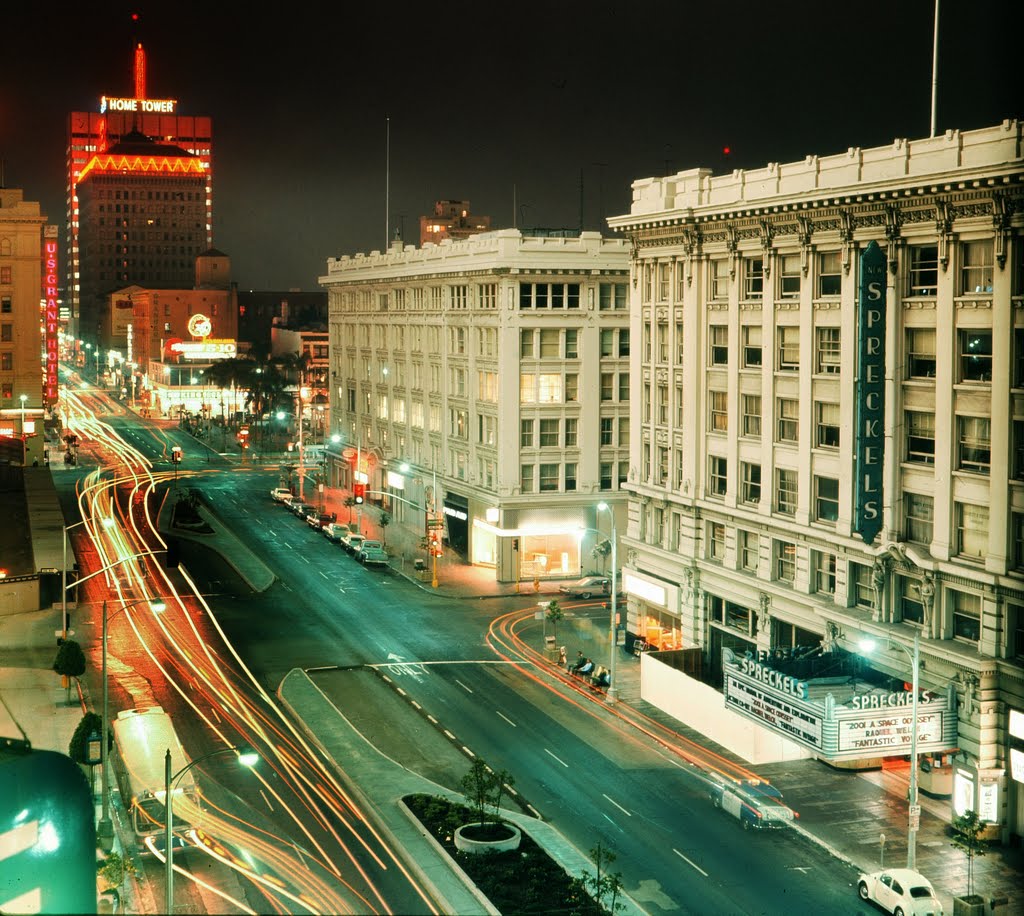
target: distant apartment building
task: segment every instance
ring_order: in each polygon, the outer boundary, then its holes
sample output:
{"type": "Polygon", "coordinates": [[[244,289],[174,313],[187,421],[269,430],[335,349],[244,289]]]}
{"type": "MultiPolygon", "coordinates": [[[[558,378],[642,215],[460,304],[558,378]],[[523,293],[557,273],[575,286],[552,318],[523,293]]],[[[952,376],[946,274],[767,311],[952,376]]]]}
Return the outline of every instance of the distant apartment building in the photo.
{"type": "MultiPolygon", "coordinates": [[[[919,639],[922,687],[933,696],[952,696],[927,726],[932,747],[959,751],[974,768],[978,800],[990,799],[995,822],[1019,834],[1024,820],[1024,791],[986,794],[985,786],[1007,790],[1012,744],[1007,719],[1024,711],[1024,180],[1021,123],[1009,120],[995,127],[891,144],[719,176],[701,168],[634,182],[631,212],[608,221],[636,247],[631,293],[632,379],[631,494],[627,546],[628,631],[657,650],[700,648],[712,682],[722,683],[723,655],[757,660],[802,658],[819,650],[856,653],[863,637],[899,642],[905,650],[860,660],[910,685],[911,646],[919,639]],[[936,725],[954,719],[953,738],[936,725]]],[[[833,739],[823,724],[817,739],[833,739]]]]}
{"type": "Polygon", "coordinates": [[[443,200],[435,202],[433,215],[420,216],[420,246],[430,243],[439,244],[446,239],[459,240],[490,230],[491,218],[470,213],[470,201],[443,200]]]}
{"type": "Polygon", "coordinates": [[[396,520],[425,528],[427,516],[443,521],[447,547],[474,564],[494,567],[498,581],[575,576],[603,565],[592,549],[611,532],[611,519],[596,507],[604,501],[616,512],[622,511],[629,453],[630,339],[628,304],[629,247],[591,232],[573,238],[523,234],[512,228],[416,249],[396,241],[387,251],[330,259],[320,283],[328,291],[333,432],[340,440],[330,455],[331,483],[350,488],[359,475],[369,498],[386,504],[396,520]]]}
{"type": "Polygon", "coordinates": [[[56,227],[47,227],[38,202],[24,200],[24,190],[0,187],[0,438],[10,446],[0,449],[0,461],[14,463],[42,462],[43,425],[44,411],[56,402],[58,339],[56,320],[56,227]],[[53,319],[47,332],[48,303],[54,310],[53,319]],[[50,359],[44,364],[44,350],[50,359]],[[46,291],[48,275],[51,289],[46,291]]]}

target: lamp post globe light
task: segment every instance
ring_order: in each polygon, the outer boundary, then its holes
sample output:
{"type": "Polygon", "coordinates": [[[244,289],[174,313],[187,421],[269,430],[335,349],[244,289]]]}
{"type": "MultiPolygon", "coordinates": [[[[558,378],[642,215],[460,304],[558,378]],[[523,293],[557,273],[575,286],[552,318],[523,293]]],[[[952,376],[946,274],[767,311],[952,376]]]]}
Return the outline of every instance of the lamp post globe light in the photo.
{"type": "MultiPolygon", "coordinates": [[[[913,651],[902,643],[887,638],[888,645],[896,645],[906,653],[912,664],[912,699],[911,712],[912,720],[911,743],[911,767],[908,812],[907,869],[916,870],[916,845],[920,814],[920,808],[918,802],[918,707],[920,656],[920,631],[916,631],[914,636],[913,651]]],[[[871,653],[875,648],[875,640],[865,639],[860,642],[861,651],[871,653]]]]}
{"type": "Polygon", "coordinates": [[[609,634],[610,638],[609,651],[609,673],[610,681],[606,695],[608,704],[617,702],[616,660],[617,636],[617,536],[614,507],[602,501],[597,506],[598,511],[608,511],[611,521],[611,592],[609,634]]]}
{"type": "Polygon", "coordinates": [[[173,812],[172,808],[173,798],[172,791],[178,779],[199,763],[210,758],[235,752],[240,765],[251,768],[259,762],[259,755],[250,748],[233,746],[213,751],[190,762],[176,772],[172,774],[172,762],[171,749],[167,747],[165,755],[165,856],[166,884],[166,912],[172,915],[174,911],[173,870],[173,812]]]}
{"type": "Polygon", "coordinates": [[[102,605],[102,633],[101,640],[102,674],[101,772],[101,795],[102,801],[101,818],[97,826],[97,833],[101,840],[109,840],[114,835],[109,810],[109,787],[108,754],[109,704],[107,650],[108,624],[109,620],[132,607],[149,602],[151,610],[159,613],[166,609],[166,604],[161,600],[152,601],[148,597],[124,604],[113,615],[108,615],[108,603],[105,598],[102,605]]]}
{"type": "Polygon", "coordinates": [[[26,403],[28,399],[28,394],[21,394],[19,398],[21,405],[21,435],[24,440],[26,433],[25,425],[26,423],[26,403]]]}

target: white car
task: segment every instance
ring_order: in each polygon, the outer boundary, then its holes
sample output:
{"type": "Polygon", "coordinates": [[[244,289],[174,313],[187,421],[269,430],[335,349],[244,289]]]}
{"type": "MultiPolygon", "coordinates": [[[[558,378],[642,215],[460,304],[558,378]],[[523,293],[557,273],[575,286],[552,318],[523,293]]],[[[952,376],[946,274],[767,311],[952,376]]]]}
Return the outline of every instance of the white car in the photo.
{"type": "Polygon", "coordinates": [[[862,900],[875,902],[885,910],[898,916],[942,916],[943,909],[930,882],[917,871],[904,868],[894,868],[871,873],[862,873],[858,880],[858,894],[862,900]]]}
{"type": "Polygon", "coordinates": [[[291,497],[291,489],[284,487],[278,487],[271,490],[270,494],[274,501],[280,502],[287,496],[291,497]]]}

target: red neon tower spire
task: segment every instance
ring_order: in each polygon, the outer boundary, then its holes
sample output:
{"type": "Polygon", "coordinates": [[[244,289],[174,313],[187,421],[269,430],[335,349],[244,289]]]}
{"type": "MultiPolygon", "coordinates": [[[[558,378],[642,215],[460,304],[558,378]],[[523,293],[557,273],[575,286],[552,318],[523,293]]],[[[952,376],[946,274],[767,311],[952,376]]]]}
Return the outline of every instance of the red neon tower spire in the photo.
{"type": "Polygon", "coordinates": [[[146,99],[146,64],[145,53],[141,43],[138,43],[135,47],[133,73],[134,71],[134,98],[139,99],[146,99]]]}

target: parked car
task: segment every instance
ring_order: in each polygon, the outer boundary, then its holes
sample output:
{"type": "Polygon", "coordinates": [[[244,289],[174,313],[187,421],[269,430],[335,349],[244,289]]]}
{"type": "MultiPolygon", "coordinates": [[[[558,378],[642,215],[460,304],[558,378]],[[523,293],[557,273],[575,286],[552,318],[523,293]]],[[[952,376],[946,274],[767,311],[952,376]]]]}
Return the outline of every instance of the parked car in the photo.
{"type": "Polygon", "coordinates": [[[336,513],[322,513],[318,511],[313,514],[306,516],[306,520],[310,527],[318,531],[323,529],[327,525],[336,522],[336,513]]]}
{"type": "Polygon", "coordinates": [[[785,826],[793,821],[796,815],[792,808],[785,804],[781,793],[768,783],[757,779],[742,780],[738,782],[730,782],[714,776],[708,793],[715,807],[721,808],[739,819],[743,829],[785,826]]]}
{"type": "Polygon", "coordinates": [[[915,870],[903,868],[894,868],[871,873],[862,873],[858,880],[858,894],[862,900],[874,902],[889,912],[906,916],[942,916],[943,909],[929,880],[915,870]]]}
{"type": "Polygon", "coordinates": [[[307,504],[302,510],[296,513],[301,520],[306,521],[312,517],[319,515],[319,508],[316,506],[307,504]]]}
{"type": "Polygon", "coordinates": [[[355,555],[365,539],[363,535],[350,531],[347,535],[343,535],[340,542],[343,549],[350,554],[355,555]]]}
{"type": "Polygon", "coordinates": [[[332,522],[322,527],[322,530],[325,536],[334,543],[340,543],[343,537],[351,532],[348,525],[332,522]]]}
{"type": "Polygon", "coordinates": [[[376,540],[364,539],[361,545],[355,555],[357,560],[362,564],[368,566],[381,566],[387,564],[389,557],[381,542],[376,540]]]}
{"type": "Polygon", "coordinates": [[[290,511],[298,517],[304,519],[306,511],[307,510],[314,508],[298,499],[293,499],[289,504],[290,511]]]}
{"type": "Polygon", "coordinates": [[[275,487],[270,492],[271,497],[277,502],[281,502],[286,496],[290,497],[292,494],[290,489],[285,487],[275,487]]]}
{"type": "Polygon", "coordinates": [[[298,501],[298,496],[290,492],[283,495],[278,500],[283,507],[290,509],[292,505],[292,503],[298,501]]]}
{"type": "Polygon", "coordinates": [[[588,599],[596,595],[609,595],[611,585],[610,578],[595,576],[586,576],[572,583],[560,586],[558,591],[567,596],[588,599]]]}

